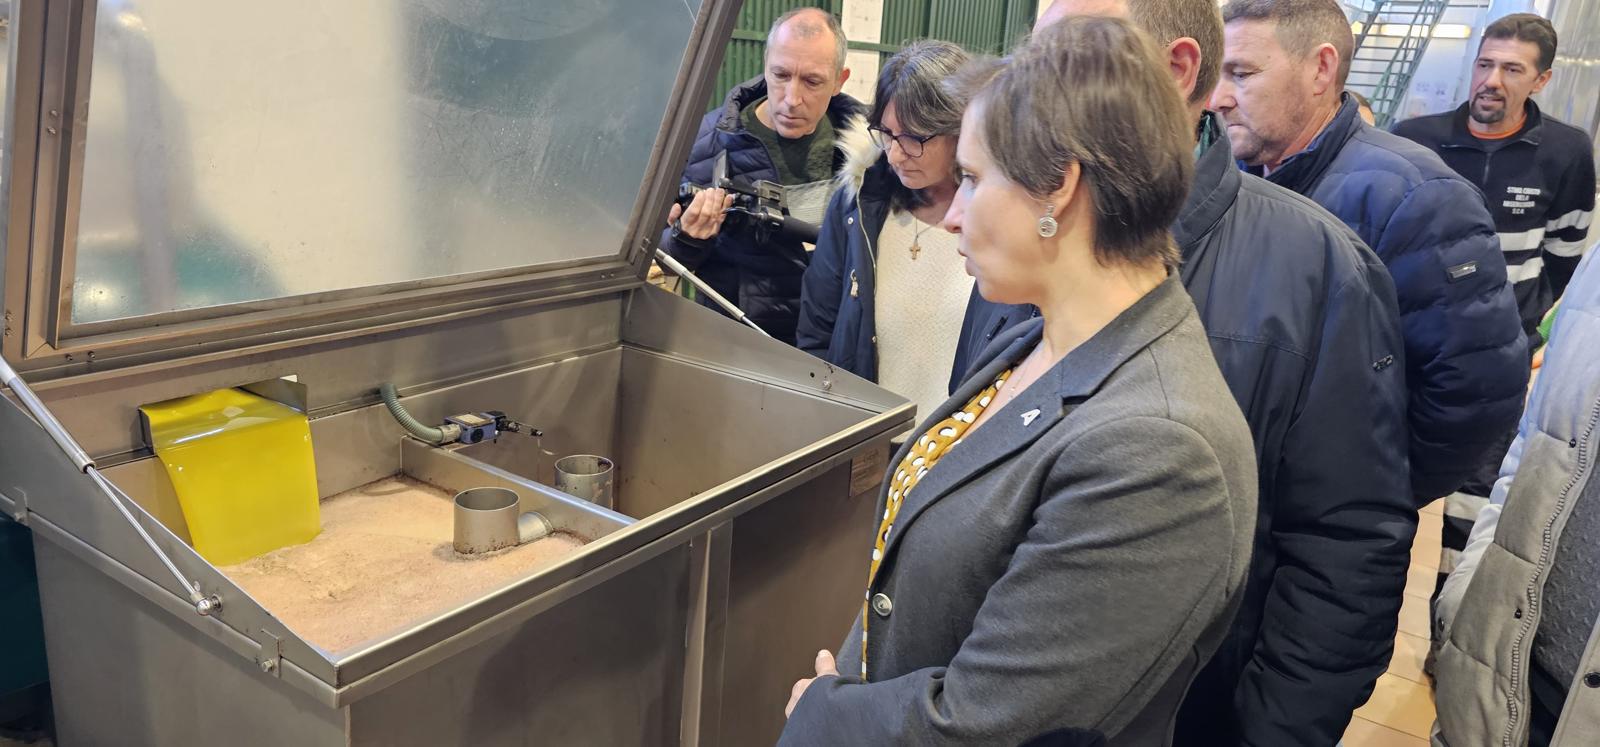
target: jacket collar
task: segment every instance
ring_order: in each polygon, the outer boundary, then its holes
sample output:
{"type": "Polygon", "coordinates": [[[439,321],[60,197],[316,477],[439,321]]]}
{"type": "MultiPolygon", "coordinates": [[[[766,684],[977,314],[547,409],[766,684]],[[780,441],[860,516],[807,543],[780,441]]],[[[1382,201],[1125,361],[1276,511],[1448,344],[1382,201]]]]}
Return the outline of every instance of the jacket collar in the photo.
{"type": "MultiPolygon", "coordinates": [[[[1342,94],[1342,104],[1333,119],[1305,150],[1292,156],[1266,177],[1269,181],[1301,194],[1308,194],[1342,151],[1347,142],[1366,125],[1359,117],[1358,107],[1354,99],[1347,94],[1342,94]]],[[[1258,176],[1264,175],[1262,167],[1245,167],[1249,172],[1258,176]]]]}
{"type": "Polygon", "coordinates": [[[716,125],[717,129],[729,132],[742,132],[744,128],[740,118],[741,112],[749,105],[768,95],[764,76],[758,76],[734,87],[727,93],[716,125]]]}
{"type": "Polygon", "coordinates": [[[900,185],[899,178],[884,156],[870,168],[866,170],[862,178],[853,185],[860,201],[875,201],[886,202],[894,189],[900,185]]]}
{"type": "MultiPolygon", "coordinates": [[[[990,418],[977,432],[949,451],[906,497],[884,550],[887,563],[902,534],[925,509],[1005,459],[1025,449],[1095,393],[1114,372],[1195,311],[1192,303],[1176,276],[1172,275],[1062,360],[1030,387],[990,418]]],[[[981,365],[977,374],[968,378],[956,393],[923,422],[915,437],[947,418],[989,385],[1004,371],[1019,363],[1039,342],[1043,334],[1043,319],[1034,319],[1016,327],[990,349],[1003,351],[981,365]]],[[[890,464],[896,470],[915,440],[908,440],[890,464]]]]}
{"type": "MultiPolygon", "coordinates": [[[[741,133],[745,131],[740,114],[746,107],[768,95],[764,76],[758,76],[731,89],[725,99],[715,128],[730,133],[741,133]]],[[[866,109],[863,104],[847,94],[841,93],[831,99],[827,114],[836,132],[859,129],[864,138],[866,109]]]]}
{"type": "Polygon", "coordinates": [[[1243,177],[1236,165],[1228,138],[1213,113],[1205,112],[1198,127],[1210,136],[1211,144],[1196,160],[1193,182],[1178,218],[1171,229],[1186,266],[1192,256],[1203,244],[1203,239],[1209,234],[1232,207],[1236,201],[1243,177]]]}
{"type": "Polygon", "coordinates": [[[836,188],[848,186],[852,192],[873,191],[875,187],[880,187],[884,178],[895,178],[892,169],[888,166],[886,154],[873,143],[864,116],[854,123],[859,125],[839,134],[836,139],[836,146],[844,158],[844,162],[836,177],[836,188]]]}
{"type": "MultiPolygon", "coordinates": [[[[1463,148],[1484,151],[1488,150],[1484,141],[1472,135],[1468,125],[1468,119],[1470,115],[1470,100],[1458,107],[1451,119],[1452,123],[1450,135],[1440,144],[1444,147],[1463,148]]],[[[1537,104],[1530,97],[1525,103],[1527,119],[1522,130],[1518,135],[1502,143],[1526,143],[1538,147],[1542,137],[1543,116],[1537,104]]]]}

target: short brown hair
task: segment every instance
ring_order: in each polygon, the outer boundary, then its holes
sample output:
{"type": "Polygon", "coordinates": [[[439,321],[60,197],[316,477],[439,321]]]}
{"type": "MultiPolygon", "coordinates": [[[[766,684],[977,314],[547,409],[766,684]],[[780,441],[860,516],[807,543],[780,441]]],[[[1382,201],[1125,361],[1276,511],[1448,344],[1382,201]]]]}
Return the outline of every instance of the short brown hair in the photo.
{"type": "Polygon", "coordinates": [[[1275,36],[1286,51],[1303,58],[1310,56],[1323,43],[1332,44],[1340,57],[1340,62],[1335,83],[1342,88],[1348,78],[1354,47],[1354,40],[1349,19],[1336,0],[1230,0],[1222,11],[1225,24],[1240,20],[1273,21],[1277,23],[1275,36]]]}
{"type": "Polygon", "coordinates": [[[1189,100],[1191,104],[1207,100],[1218,82],[1224,46],[1224,34],[1222,17],[1215,0],[1127,0],[1129,12],[1133,20],[1159,44],[1169,44],[1178,39],[1187,37],[1196,40],[1201,52],[1201,59],[1194,90],[1189,100]]]}
{"type": "Polygon", "coordinates": [[[1077,164],[1094,207],[1095,257],[1102,265],[1141,264],[1156,260],[1172,268],[1178,261],[1169,228],[1181,209],[1193,171],[1193,129],[1158,46],[1129,20],[1075,16],[1038,31],[1005,62],[978,62],[955,80],[955,86],[972,88],[972,106],[983,106],[982,132],[990,154],[1006,177],[1041,199],[1061,188],[1068,165],[1077,164]]]}
{"type": "Polygon", "coordinates": [[[765,48],[770,49],[773,45],[780,30],[791,22],[795,22],[793,30],[797,38],[807,39],[815,37],[823,33],[828,33],[834,41],[835,53],[835,75],[839,74],[845,68],[847,56],[847,42],[839,17],[828,11],[818,7],[802,6],[783,13],[770,26],[765,48]]]}
{"type": "Polygon", "coordinates": [[[1483,40],[1494,39],[1512,39],[1523,42],[1535,44],[1539,49],[1538,72],[1543,73],[1552,67],[1558,48],[1558,35],[1552,24],[1547,19],[1531,13],[1516,13],[1500,18],[1485,28],[1480,41],[1480,51],[1483,40]]]}

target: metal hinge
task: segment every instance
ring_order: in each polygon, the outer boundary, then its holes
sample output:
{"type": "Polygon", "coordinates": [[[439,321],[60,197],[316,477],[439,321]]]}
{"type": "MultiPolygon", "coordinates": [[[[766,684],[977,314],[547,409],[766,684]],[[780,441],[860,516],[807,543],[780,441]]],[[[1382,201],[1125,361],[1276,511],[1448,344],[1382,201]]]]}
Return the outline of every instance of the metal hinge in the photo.
{"type": "Polygon", "coordinates": [[[256,641],[258,648],[254,658],[262,672],[272,676],[281,678],[282,658],[282,639],[265,629],[260,629],[256,641]]]}
{"type": "Polygon", "coordinates": [[[20,524],[27,524],[27,494],[22,488],[13,486],[4,492],[0,492],[0,496],[5,498],[12,503],[16,514],[7,516],[20,524]]]}

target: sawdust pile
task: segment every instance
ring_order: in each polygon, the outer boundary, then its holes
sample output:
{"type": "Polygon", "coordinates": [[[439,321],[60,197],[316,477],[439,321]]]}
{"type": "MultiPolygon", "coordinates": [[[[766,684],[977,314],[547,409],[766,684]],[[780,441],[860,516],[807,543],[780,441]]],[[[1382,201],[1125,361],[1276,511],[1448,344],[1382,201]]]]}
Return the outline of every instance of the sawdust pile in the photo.
{"type": "Polygon", "coordinates": [[[452,548],[453,517],[451,493],[399,475],[370,483],[321,502],[322,533],[310,543],[283,548],[221,570],[292,630],[326,651],[336,652],[403,629],[490,592],[568,554],[584,544],[577,536],[560,533],[517,547],[479,555],[459,555],[452,548]]]}

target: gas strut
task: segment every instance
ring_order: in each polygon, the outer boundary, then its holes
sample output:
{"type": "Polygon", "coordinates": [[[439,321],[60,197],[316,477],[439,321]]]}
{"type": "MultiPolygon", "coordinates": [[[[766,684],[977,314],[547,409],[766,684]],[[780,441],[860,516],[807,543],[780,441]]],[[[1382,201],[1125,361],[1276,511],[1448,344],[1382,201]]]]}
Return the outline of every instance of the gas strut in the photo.
{"type": "Polygon", "coordinates": [[[771,336],[755,323],[740,309],[712,288],[705,282],[662,249],[656,248],[655,254],[658,261],[665,265],[674,273],[687,280],[735,319],[751,327],[765,336],[771,336]]]}

